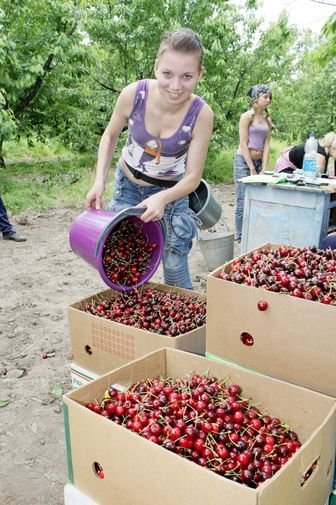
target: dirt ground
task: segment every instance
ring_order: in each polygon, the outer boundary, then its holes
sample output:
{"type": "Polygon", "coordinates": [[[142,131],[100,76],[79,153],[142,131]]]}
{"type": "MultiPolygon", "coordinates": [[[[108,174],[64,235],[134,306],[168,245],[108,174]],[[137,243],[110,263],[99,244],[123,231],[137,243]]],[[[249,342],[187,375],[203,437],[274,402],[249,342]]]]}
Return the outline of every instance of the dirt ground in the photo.
{"type": "MultiPolygon", "coordinates": [[[[64,208],[38,212],[28,212],[10,218],[17,230],[28,237],[27,242],[21,243],[0,240],[0,450],[0,504],[5,505],[63,505],[63,488],[67,481],[67,468],[62,406],[62,394],[71,390],[70,366],[71,362],[71,345],[66,312],[68,305],[106,288],[97,271],[72,252],[68,243],[68,235],[71,224],[82,209],[78,208],[64,208]]],[[[234,231],[234,185],[215,185],[212,190],[222,204],[223,212],[221,220],[213,229],[214,233],[227,228],[234,231]]],[[[205,291],[207,270],[204,258],[196,241],[190,259],[191,270],[196,291],[205,291]]],[[[151,280],[161,282],[162,277],[160,268],[151,280]]],[[[235,244],[235,254],[239,253],[235,244]]]]}

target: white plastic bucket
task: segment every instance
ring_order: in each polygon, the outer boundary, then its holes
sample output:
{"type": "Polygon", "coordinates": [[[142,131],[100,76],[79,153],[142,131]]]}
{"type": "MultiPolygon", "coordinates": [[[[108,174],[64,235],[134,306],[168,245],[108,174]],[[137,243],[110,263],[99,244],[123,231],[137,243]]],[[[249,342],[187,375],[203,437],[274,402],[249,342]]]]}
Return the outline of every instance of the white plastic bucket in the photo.
{"type": "Polygon", "coordinates": [[[210,272],[227,262],[232,260],[234,255],[234,233],[230,231],[223,231],[225,232],[202,233],[198,239],[198,243],[208,269],[210,272]]]}

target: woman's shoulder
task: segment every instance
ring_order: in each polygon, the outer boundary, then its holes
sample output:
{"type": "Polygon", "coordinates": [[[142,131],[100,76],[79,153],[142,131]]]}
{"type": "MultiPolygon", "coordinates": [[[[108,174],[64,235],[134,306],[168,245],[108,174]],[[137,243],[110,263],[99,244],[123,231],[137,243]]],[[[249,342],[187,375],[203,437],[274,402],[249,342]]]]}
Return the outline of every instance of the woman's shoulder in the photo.
{"type": "Polygon", "coordinates": [[[127,96],[134,95],[137,89],[139,82],[140,81],[136,81],[125,86],[122,90],[120,94],[120,95],[127,96]]]}
{"type": "Polygon", "coordinates": [[[139,89],[139,85],[141,81],[136,81],[125,86],[120,93],[119,98],[119,102],[127,106],[128,105],[133,105],[136,95],[137,94],[139,89]]]}
{"type": "Polygon", "coordinates": [[[119,95],[119,97],[124,98],[126,98],[130,96],[135,94],[136,88],[137,83],[135,82],[125,86],[121,91],[119,95]]]}
{"type": "Polygon", "coordinates": [[[247,111],[240,115],[240,121],[244,124],[250,125],[248,124],[252,123],[254,116],[255,116],[254,111],[250,110],[247,111]]]}
{"type": "Polygon", "coordinates": [[[214,113],[212,109],[209,105],[209,104],[204,101],[203,100],[203,105],[199,113],[199,118],[202,120],[206,119],[209,120],[213,120],[214,116],[214,113]]]}

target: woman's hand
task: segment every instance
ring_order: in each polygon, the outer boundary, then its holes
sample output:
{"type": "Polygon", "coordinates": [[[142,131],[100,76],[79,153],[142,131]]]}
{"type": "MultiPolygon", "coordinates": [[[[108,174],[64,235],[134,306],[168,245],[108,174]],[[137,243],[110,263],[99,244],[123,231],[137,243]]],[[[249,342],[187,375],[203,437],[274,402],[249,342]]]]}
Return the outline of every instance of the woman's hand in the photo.
{"type": "Polygon", "coordinates": [[[157,193],[142,201],[137,207],[141,208],[145,207],[146,209],[140,217],[141,220],[146,223],[151,221],[155,221],[161,219],[164,213],[165,204],[163,196],[162,191],[157,193]]]}
{"type": "Polygon", "coordinates": [[[94,209],[101,210],[102,208],[102,196],[104,192],[105,186],[103,182],[95,182],[91,189],[88,193],[86,197],[85,204],[85,208],[88,209],[92,208],[94,209]]]}

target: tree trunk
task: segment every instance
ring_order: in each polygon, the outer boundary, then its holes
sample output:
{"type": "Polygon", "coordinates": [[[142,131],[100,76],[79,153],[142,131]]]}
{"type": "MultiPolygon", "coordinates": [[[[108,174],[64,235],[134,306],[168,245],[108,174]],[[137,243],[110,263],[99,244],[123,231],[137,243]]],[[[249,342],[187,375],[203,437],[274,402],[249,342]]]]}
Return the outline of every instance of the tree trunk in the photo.
{"type": "Polygon", "coordinates": [[[244,68],[241,72],[235,87],[232,98],[228,109],[225,115],[226,119],[231,119],[232,115],[232,106],[237,96],[240,85],[243,77],[245,73],[245,69],[244,68]]]}
{"type": "MultiPolygon", "coordinates": [[[[44,63],[43,68],[44,73],[42,76],[38,76],[35,81],[25,92],[16,108],[14,109],[14,113],[15,117],[17,117],[24,112],[25,109],[29,106],[32,101],[38,94],[43,83],[43,81],[46,77],[48,73],[52,71],[53,67],[54,53],[50,53],[44,63]]],[[[75,31],[77,25],[75,22],[66,33],[64,30],[64,34],[68,37],[71,37],[75,31]]]]}
{"type": "Polygon", "coordinates": [[[14,110],[15,117],[18,117],[29,105],[31,101],[35,98],[39,91],[42,85],[43,80],[46,76],[52,69],[52,63],[54,56],[53,54],[49,54],[43,66],[44,74],[43,76],[37,76],[35,83],[28,88],[21,99],[20,102],[14,110]]]}

